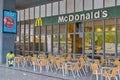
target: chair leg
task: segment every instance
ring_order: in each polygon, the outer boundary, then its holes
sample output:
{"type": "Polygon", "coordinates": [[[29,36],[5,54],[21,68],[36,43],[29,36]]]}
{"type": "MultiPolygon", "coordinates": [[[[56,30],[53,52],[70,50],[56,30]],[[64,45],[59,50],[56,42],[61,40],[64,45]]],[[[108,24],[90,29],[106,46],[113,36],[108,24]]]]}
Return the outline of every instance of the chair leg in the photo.
{"type": "Polygon", "coordinates": [[[81,76],[83,76],[81,70],[79,70],[81,76]]]}
{"type": "Polygon", "coordinates": [[[111,80],[111,78],[107,78],[110,80],[111,80]]]}
{"type": "Polygon", "coordinates": [[[85,66],[85,71],[88,72],[88,69],[86,65],[85,66]]]}
{"type": "Polygon", "coordinates": [[[42,66],[40,66],[40,72],[42,72],[42,66]]]}
{"type": "Polygon", "coordinates": [[[18,69],[20,67],[20,63],[18,63],[18,69]]]}
{"type": "Polygon", "coordinates": [[[77,75],[80,77],[79,71],[77,69],[77,75]]]}
{"type": "Polygon", "coordinates": [[[91,75],[90,80],[92,80],[93,75],[91,75]]]}
{"type": "Polygon", "coordinates": [[[118,80],[117,76],[116,75],[115,79],[118,80]]]}
{"type": "Polygon", "coordinates": [[[73,71],[72,70],[72,74],[75,79],[75,75],[73,71]]]}
{"type": "Polygon", "coordinates": [[[35,73],[35,65],[33,65],[33,69],[35,73]]]}
{"type": "Polygon", "coordinates": [[[84,75],[86,76],[85,70],[82,68],[84,75]]]}
{"type": "Polygon", "coordinates": [[[99,76],[98,78],[98,74],[96,74],[96,80],[98,80],[99,76]]]}

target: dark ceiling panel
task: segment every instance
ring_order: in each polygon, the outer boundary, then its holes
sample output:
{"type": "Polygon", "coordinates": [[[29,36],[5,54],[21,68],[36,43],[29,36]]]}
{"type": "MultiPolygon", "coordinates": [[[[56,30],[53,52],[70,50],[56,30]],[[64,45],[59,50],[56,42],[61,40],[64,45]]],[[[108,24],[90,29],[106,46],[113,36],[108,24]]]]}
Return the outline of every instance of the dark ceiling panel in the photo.
{"type": "Polygon", "coordinates": [[[50,3],[50,2],[61,1],[59,0],[16,0],[16,9],[19,10],[17,9],[22,9],[26,8],[40,5],[50,3]]]}

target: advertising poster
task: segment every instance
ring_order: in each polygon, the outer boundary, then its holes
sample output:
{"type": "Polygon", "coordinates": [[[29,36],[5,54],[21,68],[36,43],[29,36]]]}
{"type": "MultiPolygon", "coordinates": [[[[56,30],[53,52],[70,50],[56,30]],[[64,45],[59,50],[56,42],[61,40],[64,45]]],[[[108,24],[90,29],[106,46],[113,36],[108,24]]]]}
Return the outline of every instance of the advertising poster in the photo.
{"type": "Polygon", "coordinates": [[[3,26],[3,32],[8,33],[16,33],[17,27],[17,12],[13,11],[5,10],[3,12],[3,19],[4,17],[3,26]]]}

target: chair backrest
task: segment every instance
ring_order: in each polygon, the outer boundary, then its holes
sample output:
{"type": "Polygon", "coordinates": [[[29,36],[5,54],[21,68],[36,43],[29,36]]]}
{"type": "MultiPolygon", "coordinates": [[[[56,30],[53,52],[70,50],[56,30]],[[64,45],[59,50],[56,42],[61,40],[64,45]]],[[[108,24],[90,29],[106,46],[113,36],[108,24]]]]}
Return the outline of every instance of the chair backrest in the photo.
{"type": "Polygon", "coordinates": [[[79,58],[80,62],[85,64],[85,61],[83,57],[81,57],[79,58]]]}
{"type": "Polygon", "coordinates": [[[20,56],[18,60],[18,64],[19,63],[23,62],[23,58],[25,57],[21,56],[20,56]]]}
{"type": "Polygon", "coordinates": [[[55,60],[56,59],[52,58],[50,60],[50,65],[54,65],[55,64],[55,60]]]}
{"type": "Polygon", "coordinates": [[[94,64],[95,63],[99,65],[100,61],[98,60],[94,60],[94,64]]]}
{"type": "Polygon", "coordinates": [[[29,62],[31,61],[31,56],[27,56],[27,57],[26,61],[29,62]]]}
{"type": "Polygon", "coordinates": [[[63,62],[65,62],[65,57],[61,57],[60,60],[61,64],[63,62]]]}
{"type": "Polygon", "coordinates": [[[97,74],[98,70],[98,64],[97,63],[93,63],[92,65],[91,63],[91,66],[93,74],[97,74]]]}
{"type": "Polygon", "coordinates": [[[105,60],[102,56],[100,61],[102,66],[104,63],[105,65],[105,60]]]}
{"type": "Polygon", "coordinates": [[[79,68],[79,62],[76,62],[73,67],[73,70],[78,70],[79,68]]]}
{"type": "Polygon", "coordinates": [[[49,53],[48,56],[48,58],[52,58],[53,56],[53,55],[49,53]]]}
{"type": "Polygon", "coordinates": [[[113,68],[111,72],[112,73],[107,73],[113,77],[116,77],[114,76],[118,75],[118,68],[113,68]]]}
{"type": "Polygon", "coordinates": [[[115,65],[119,65],[120,63],[120,61],[119,60],[115,60],[114,63],[115,65]]]}
{"type": "Polygon", "coordinates": [[[41,66],[45,66],[47,63],[47,59],[41,59],[41,63],[40,61],[41,65],[41,66]]]}
{"type": "Polygon", "coordinates": [[[85,61],[90,59],[89,58],[88,56],[84,56],[84,59],[85,61]]]}
{"type": "Polygon", "coordinates": [[[68,61],[72,60],[72,55],[70,54],[68,54],[66,58],[67,62],[68,61]]]}
{"type": "Polygon", "coordinates": [[[61,63],[60,59],[56,59],[55,62],[56,65],[59,70],[61,67],[61,63]]]}
{"type": "Polygon", "coordinates": [[[37,58],[36,57],[32,57],[31,60],[32,60],[32,64],[35,65],[36,65],[37,61],[37,58]]]}

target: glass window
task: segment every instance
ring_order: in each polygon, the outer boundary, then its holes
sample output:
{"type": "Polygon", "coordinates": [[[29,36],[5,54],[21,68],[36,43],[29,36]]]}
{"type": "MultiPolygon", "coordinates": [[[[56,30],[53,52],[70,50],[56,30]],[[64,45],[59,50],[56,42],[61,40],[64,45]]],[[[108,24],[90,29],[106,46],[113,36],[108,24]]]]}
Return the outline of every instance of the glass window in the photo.
{"type": "Polygon", "coordinates": [[[64,24],[60,24],[60,34],[66,33],[66,25],[64,24]]]}
{"type": "Polygon", "coordinates": [[[84,0],[84,6],[85,10],[91,10],[92,8],[92,0],[84,0]]]}
{"type": "Polygon", "coordinates": [[[66,12],[66,1],[64,0],[62,1],[60,1],[60,14],[65,14],[66,12]]]}
{"type": "Polygon", "coordinates": [[[67,27],[68,31],[66,32],[68,32],[67,37],[67,50],[66,48],[67,53],[73,53],[74,46],[73,48],[74,44],[74,40],[73,42],[74,38],[74,23],[68,23],[66,27],[67,27]]]}
{"type": "Polygon", "coordinates": [[[117,29],[119,32],[120,28],[120,19],[117,19],[117,29]]]}
{"type": "Polygon", "coordinates": [[[58,2],[54,2],[53,5],[53,15],[58,15],[59,14],[58,11],[58,2]]]}
{"type": "Polygon", "coordinates": [[[20,11],[17,11],[17,21],[20,21],[20,11]]]}
{"type": "Polygon", "coordinates": [[[103,30],[102,21],[95,21],[95,25],[93,26],[95,26],[94,31],[96,32],[100,32],[98,33],[103,32],[103,30]]]}
{"type": "Polygon", "coordinates": [[[66,52],[69,53],[73,53],[73,34],[68,34],[67,37],[67,47],[66,52]]]}
{"type": "Polygon", "coordinates": [[[60,34],[60,53],[63,53],[61,54],[66,53],[66,34],[60,34]]]}
{"type": "Polygon", "coordinates": [[[53,25],[53,34],[58,34],[59,29],[59,25],[53,25]]]}
{"type": "Polygon", "coordinates": [[[74,31],[74,24],[73,23],[69,23],[68,26],[68,33],[73,33],[74,31]]]}
{"type": "Polygon", "coordinates": [[[42,26],[41,29],[41,51],[45,52],[45,26],[42,26]]]}
{"type": "Polygon", "coordinates": [[[74,11],[74,0],[67,0],[67,13],[73,13],[74,11]]]}
{"type": "Polygon", "coordinates": [[[59,29],[59,25],[53,25],[53,54],[58,54],[58,43],[59,45],[58,40],[58,35],[59,29]]]}
{"type": "Polygon", "coordinates": [[[48,50],[47,48],[48,51],[46,51],[50,53],[52,48],[51,44],[51,40],[52,36],[51,38],[52,25],[48,25],[47,28],[47,46],[48,50]]]}
{"type": "Polygon", "coordinates": [[[95,48],[93,49],[95,50],[95,54],[98,55],[103,55],[103,49],[104,51],[103,46],[103,28],[102,24],[103,26],[102,22],[104,21],[101,20],[97,20],[99,21],[95,21],[94,24],[95,35],[94,39],[95,43],[94,41],[95,46],[94,44],[95,48]]]}
{"type": "Polygon", "coordinates": [[[47,5],[47,16],[51,16],[51,3],[50,3],[48,4],[47,5]]]}
{"type": "Polygon", "coordinates": [[[25,20],[28,20],[29,18],[29,9],[27,9],[29,8],[25,9],[25,20]]]}
{"type": "Polygon", "coordinates": [[[84,26],[85,24],[84,30],[85,28],[85,32],[92,32],[92,22],[90,20],[89,22],[85,22],[85,23],[84,26]]]}
{"type": "Polygon", "coordinates": [[[117,5],[120,5],[120,0],[117,0],[117,5]]]}
{"type": "Polygon", "coordinates": [[[103,8],[103,0],[94,0],[94,9],[103,8]]]}
{"type": "Polygon", "coordinates": [[[106,55],[108,55],[113,56],[115,53],[115,30],[114,19],[108,19],[110,20],[105,20],[105,51],[106,55]]]}
{"type": "Polygon", "coordinates": [[[39,16],[39,11],[40,13],[39,8],[39,6],[36,6],[35,9],[35,18],[38,18],[39,16]]]}
{"type": "Polygon", "coordinates": [[[108,7],[115,6],[115,0],[105,0],[105,7],[108,7]]]}
{"type": "Polygon", "coordinates": [[[93,41],[92,36],[92,22],[90,20],[89,22],[85,22],[84,24],[85,28],[85,54],[91,54],[92,52],[92,45],[93,47],[92,43],[92,39],[93,41]]]}
{"type": "Polygon", "coordinates": [[[83,32],[84,28],[83,30],[84,25],[80,22],[78,23],[76,23],[76,27],[75,30],[76,28],[75,32],[79,34],[79,33],[83,32]]]}
{"type": "Polygon", "coordinates": [[[20,20],[23,21],[24,19],[24,10],[20,10],[20,20]]]}
{"type": "Polygon", "coordinates": [[[92,33],[85,33],[85,54],[90,55],[88,54],[92,54],[92,33]]]}
{"type": "Polygon", "coordinates": [[[117,19],[117,51],[119,57],[120,55],[120,19],[117,19]]]}
{"type": "Polygon", "coordinates": [[[83,11],[83,0],[75,0],[75,12],[83,11]]]}
{"type": "Polygon", "coordinates": [[[120,31],[118,32],[117,33],[117,43],[118,41],[117,45],[117,49],[118,51],[117,52],[119,57],[120,55],[120,31]]]}
{"type": "Polygon", "coordinates": [[[34,17],[34,8],[32,8],[34,7],[30,8],[30,19],[33,19],[34,17]]]}
{"type": "Polygon", "coordinates": [[[53,34],[53,54],[58,54],[58,35],[57,34],[53,34]]]}
{"type": "Polygon", "coordinates": [[[45,5],[41,5],[41,17],[45,17],[45,5]]]}
{"type": "Polygon", "coordinates": [[[76,34],[75,35],[76,39],[75,44],[76,44],[75,49],[76,47],[76,53],[82,54],[82,43],[84,28],[83,30],[84,26],[82,23],[83,22],[79,22],[77,23],[76,24],[76,29],[75,27],[76,31],[75,29],[76,34]]]}

